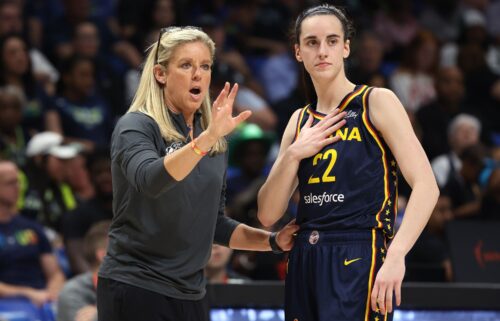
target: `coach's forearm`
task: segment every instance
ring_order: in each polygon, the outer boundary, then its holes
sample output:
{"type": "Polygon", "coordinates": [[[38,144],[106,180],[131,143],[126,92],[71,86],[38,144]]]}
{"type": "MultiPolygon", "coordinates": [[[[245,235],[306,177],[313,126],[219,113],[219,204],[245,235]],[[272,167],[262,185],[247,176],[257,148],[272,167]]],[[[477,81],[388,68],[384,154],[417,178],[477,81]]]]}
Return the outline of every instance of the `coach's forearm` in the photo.
{"type": "MultiPolygon", "coordinates": [[[[203,156],[195,152],[190,142],[180,149],[169,155],[165,156],[164,161],[164,166],[169,175],[177,181],[180,181],[187,177],[203,157],[203,156]]],[[[217,141],[217,137],[210,136],[205,130],[204,132],[194,139],[197,148],[204,152],[209,150],[217,141]]]]}
{"type": "Polygon", "coordinates": [[[244,224],[239,224],[233,232],[230,240],[229,247],[233,249],[243,250],[260,251],[270,251],[271,249],[269,241],[270,232],[265,231],[260,229],[254,228],[244,224]]]}

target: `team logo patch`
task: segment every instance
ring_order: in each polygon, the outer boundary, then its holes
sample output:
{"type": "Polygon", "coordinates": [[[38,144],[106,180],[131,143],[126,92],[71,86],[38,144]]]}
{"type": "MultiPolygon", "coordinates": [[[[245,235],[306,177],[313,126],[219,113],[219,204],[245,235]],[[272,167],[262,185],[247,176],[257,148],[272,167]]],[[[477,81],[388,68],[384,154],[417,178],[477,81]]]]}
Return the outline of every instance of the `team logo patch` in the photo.
{"type": "Polygon", "coordinates": [[[317,231],[312,231],[309,238],[309,243],[314,245],[315,244],[318,242],[319,238],[319,232],[317,231]]]}
{"type": "Polygon", "coordinates": [[[179,149],[183,147],[183,143],[181,142],[173,142],[172,144],[167,147],[165,151],[166,153],[166,155],[168,155],[179,149]]]}

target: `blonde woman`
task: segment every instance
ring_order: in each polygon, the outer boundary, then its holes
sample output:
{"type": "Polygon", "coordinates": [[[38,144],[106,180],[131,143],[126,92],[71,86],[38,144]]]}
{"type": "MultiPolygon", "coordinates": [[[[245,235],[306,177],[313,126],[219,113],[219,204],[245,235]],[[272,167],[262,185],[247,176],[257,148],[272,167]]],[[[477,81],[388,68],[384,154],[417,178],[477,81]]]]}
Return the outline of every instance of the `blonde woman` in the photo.
{"type": "Polygon", "coordinates": [[[162,30],[157,43],[150,48],[136,95],[128,112],[119,121],[113,133],[111,147],[114,203],[113,204],[114,217],[110,228],[108,252],[100,269],[98,284],[98,308],[99,320],[113,321],[142,320],[178,320],[209,321],[208,305],[205,299],[205,281],[203,269],[209,258],[213,241],[237,249],[268,251],[290,250],[297,227],[291,223],[278,233],[271,233],[246,226],[224,216],[226,153],[227,145],[224,137],[251,114],[247,110],[232,118],[233,103],[239,86],[227,84],[212,105],[208,96],[215,43],[203,32],[193,27],[175,27],[162,30]]]}

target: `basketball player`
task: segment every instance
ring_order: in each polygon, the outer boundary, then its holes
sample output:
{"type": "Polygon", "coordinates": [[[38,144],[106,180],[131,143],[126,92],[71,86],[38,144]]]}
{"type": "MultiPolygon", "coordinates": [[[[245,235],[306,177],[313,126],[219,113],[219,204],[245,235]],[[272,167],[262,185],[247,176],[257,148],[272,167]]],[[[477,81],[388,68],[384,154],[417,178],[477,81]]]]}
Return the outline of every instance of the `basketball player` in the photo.
{"type": "Polygon", "coordinates": [[[304,75],[310,86],[312,97],[310,104],[293,114],[285,131],[279,155],[266,182],[260,191],[258,217],[264,225],[269,226],[279,219],[286,208],[291,194],[298,186],[300,197],[297,218],[300,229],[289,257],[288,274],[286,280],[285,318],[290,321],[391,320],[394,301],[397,306],[401,301],[401,285],[405,271],[405,256],[413,245],[424,227],[436,202],[439,192],[427,158],[413,131],[406,113],[398,98],[389,90],[352,84],[345,76],[344,60],[349,56],[352,26],[342,10],[330,5],[320,5],[304,11],[297,19],[295,25],[295,56],[305,70],[304,75]],[[412,190],[402,224],[396,236],[394,229],[397,205],[397,176],[398,165],[412,190]],[[344,126],[337,130],[338,123],[344,126]]]}

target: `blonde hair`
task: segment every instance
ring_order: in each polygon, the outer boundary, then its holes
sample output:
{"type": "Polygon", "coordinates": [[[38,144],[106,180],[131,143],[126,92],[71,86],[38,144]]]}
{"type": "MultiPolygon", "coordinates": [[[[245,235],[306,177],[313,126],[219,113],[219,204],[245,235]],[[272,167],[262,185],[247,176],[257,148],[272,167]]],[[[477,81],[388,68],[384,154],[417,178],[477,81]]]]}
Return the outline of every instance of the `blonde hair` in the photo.
{"type": "MultiPolygon", "coordinates": [[[[153,69],[156,64],[167,66],[175,50],[182,44],[196,42],[201,42],[207,46],[213,61],[215,50],[215,44],[206,33],[197,28],[188,26],[186,27],[170,27],[162,30],[160,34],[160,40],[152,45],[147,49],[148,53],[143,69],[138,88],[130,107],[127,112],[141,112],[151,117],[157,122],[162,136],[168,141],[186,141],[186,137],[177,130],[168,111],[163,95],[163,85],[156,80],[153,69]],[[157,61],[155,61],[157,55],[157,61]]],[[[201,115],[201,125],[203,129],[207,128],[211,121],[211,102],[208,92],[200,107],[201,115]]],[[[212,154],[225,152],[227,148],[227,144],[225,138],[221,137],[211,149],[212,154]]]]}

